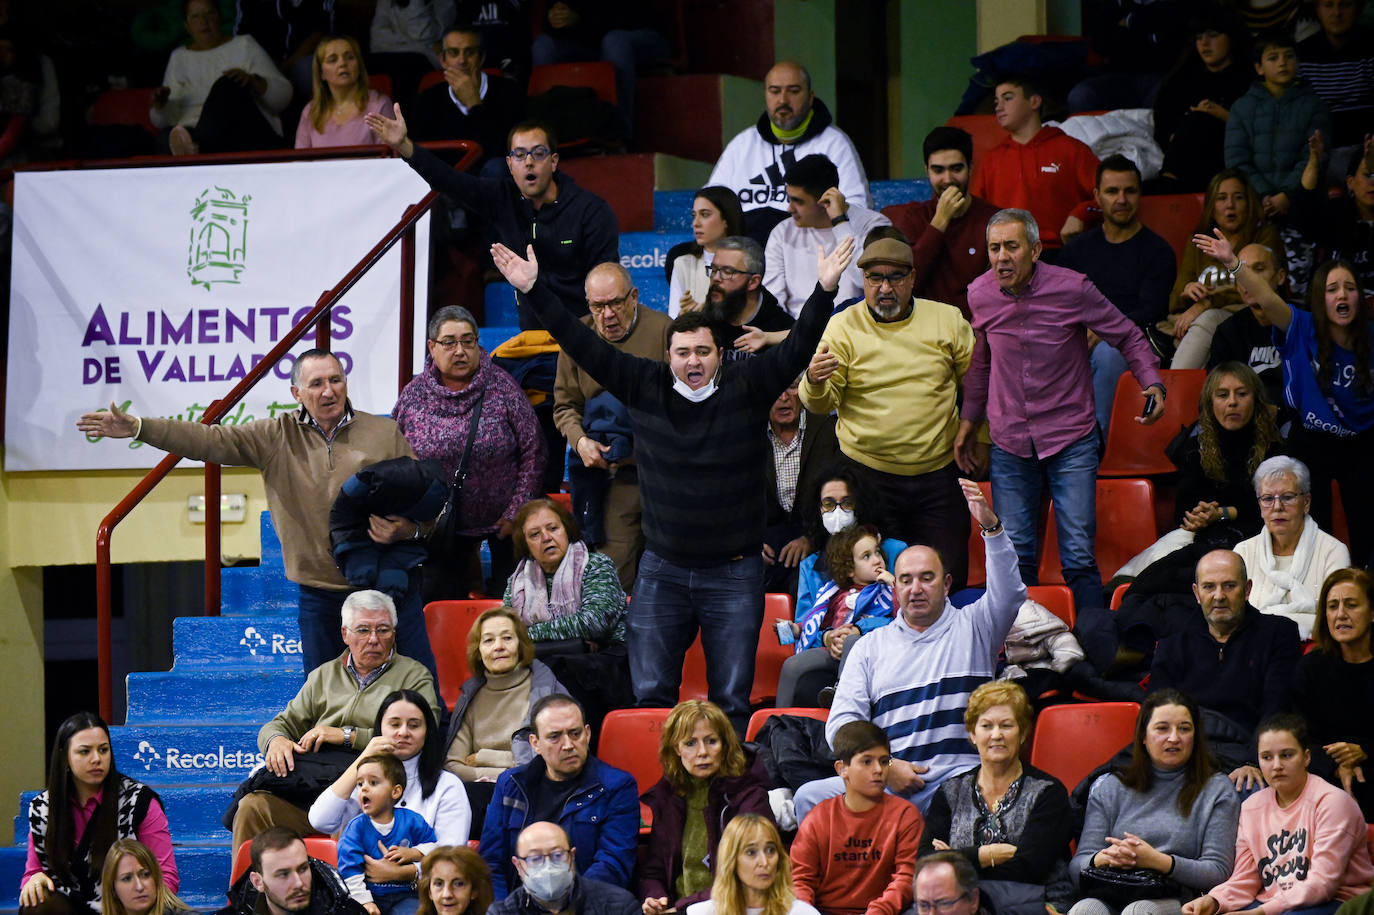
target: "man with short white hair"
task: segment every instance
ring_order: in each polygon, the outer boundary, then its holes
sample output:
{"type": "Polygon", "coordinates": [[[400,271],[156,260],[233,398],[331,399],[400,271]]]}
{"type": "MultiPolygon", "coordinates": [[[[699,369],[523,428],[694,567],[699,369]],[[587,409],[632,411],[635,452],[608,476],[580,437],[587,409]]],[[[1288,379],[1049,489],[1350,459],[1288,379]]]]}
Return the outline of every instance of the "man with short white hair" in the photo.
{"type": "MultiPolygon", "coordinates": [[[[376,713],[385,697],[398,689],[414,690],[428,701],[437,721],[443,712],[432,676],[426,668],[413,659],[396,654],[396,609],[391,597],[381,591],[367,590],[350,593],[341,610],[343,639],[348,647],[340,656],[312,671],[289,705],[259,730],[258,745],[268,770],[282,778],[296,768],[295,755],[335,747],[358,752],[372,739],[376,713]]],[[[234,847],[273,825],[285,825],[305,835],[313,830],[306,811],[279,796],[256,790],[242,797],[233,821],[234,847]]]]}
{"type": "MultiPolygon", "coordinates": [[[[302,409],[239,425],[206,425],[201,423],[130,415],[112,403],[110,410],[83,414],[76,427],[89,436],[132,439],[184,457],[230,466],[252,466],[262,473],[271,520],[282,546],[286,577],[299,586],[298,618],[306,674],[337,655],[345,645],[337,636],[340,606],[352,588],[337,567],[331,549],[329,512],[344,483],[367,465],[394,458],[416,456],[393,420],[355,410],[348,399],[347,377],[340,359],[325,350],[312,349],[298,355],[292,368],[291,393],[302,409]]],[[[406,654],[437,672],[425,625],[418,572],[414,570],[401,609],[398,635],[406,654]]],[[[370,538],[381,545],[418,537],[419,525],[401,516],[370,516],[370,538]]]]}
{"type": "Polygon", "coordinates": [[[746,233],[764,245],[772,228],[787,216],[786,173],[800,157],[815,153],[823,154],[839,169],[839,189],[847,200],[871,208],[872,200],[864,168],[851,139],[834,125],[831,113],[822,101],[815,98],[809,72],[797,62],[781,61],[768,71],[764,81],[766,109],[755,124],[734,137],[722,153],[705,185],[721,185],[737,193],[746,219],[746,233]]]}

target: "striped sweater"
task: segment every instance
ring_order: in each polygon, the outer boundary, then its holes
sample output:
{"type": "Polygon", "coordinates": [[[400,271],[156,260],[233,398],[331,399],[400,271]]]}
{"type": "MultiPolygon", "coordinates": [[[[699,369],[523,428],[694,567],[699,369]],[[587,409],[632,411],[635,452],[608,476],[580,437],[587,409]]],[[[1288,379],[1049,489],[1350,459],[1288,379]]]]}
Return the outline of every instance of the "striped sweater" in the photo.
{"type": "Polygon", "coordinates": [[[891,624],[871,631],[854,645],[841,674],[826,727],[826,737],[832,744],[840,726],[854,720],[872,721],[887,732],[894,756],[929,768],[923,788],[909,799],[924,811],[940,782],[980,763],[962,721],[971,691],[994,676],[996,659],[1027,592],[1018,572],[1015,550],[1005,530],[986,539],[987,592],[972,604],[958,609],[947,601],[940,619],[920,633],[910,626],[899,611],[891,624]]]}
{"type": "Polygon", "coordinates": [[[573,361],[627,406],[633,428],[642,504],[642,525],[647,548],[675,565],[700,568],[723,564],[735,557],[758,554],[762,548],[766,489],[765,468],[771,457],[765,433],[768,412],[778,395],[806,368],[829,318],[836,295],[816,285],[788,339],[751,359],[722,364],[716,393],[696,404],[675,392],[669,365],[619,351],[561,306],[540,278],[527,297],[531,307],[573,361]]]}

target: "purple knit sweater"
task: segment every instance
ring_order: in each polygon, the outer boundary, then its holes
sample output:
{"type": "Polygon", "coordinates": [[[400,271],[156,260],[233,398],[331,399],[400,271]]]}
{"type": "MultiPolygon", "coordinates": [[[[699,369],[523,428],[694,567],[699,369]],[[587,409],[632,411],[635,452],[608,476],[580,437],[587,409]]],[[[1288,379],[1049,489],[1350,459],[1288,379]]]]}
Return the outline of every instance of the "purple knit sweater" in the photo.
{"type": "Polygon", "coordinates": [[[472,408],[480,391],[486,393],[461,500],[459,533],[466,536],[484,536],[495,531],[501,519],[513,519],[520,505],[537,495],[546,460],[546,445],[526,394],[506,371],[493,364],[488,353],[481,349],[479,365],[471,383],[460,392],[445,388],[428,356],[423,370],[401,391],[392,416],[419,458],[437,460],[443,467],[446,481],[451,481],[466,444],[472,408]]]}

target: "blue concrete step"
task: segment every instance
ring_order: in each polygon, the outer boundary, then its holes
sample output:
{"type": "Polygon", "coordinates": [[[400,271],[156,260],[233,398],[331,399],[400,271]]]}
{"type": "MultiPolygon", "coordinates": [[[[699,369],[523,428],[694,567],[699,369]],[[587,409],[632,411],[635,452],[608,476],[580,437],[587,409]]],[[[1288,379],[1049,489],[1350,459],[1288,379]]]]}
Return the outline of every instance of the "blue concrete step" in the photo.
{"type": "Polygon", "coordinates": [[[173,621],[176,670],[185,671],[192,668],[212,666],[219,670],[235,667],[281,670],[303,673],[299,625],[294,612],[290,615],[256,615],[251,618],[238,616],[202,617],[179,617],[173,621]]]}
{"type": "Polygon", "coordinates": [[[178,787],[214,785],[238,785],[261,760],[256,741],[260,726],[280,711],[281,705],[252,724],[232,725],[214,725],[206,724],[162,726],[133,725],[111,727],[112,748],[119,771],[160,790],[163,786],[178,787]]]}
{"type": "Polygon", "coordinates": [[[479,344],[489,352],[493,351],[502,343],[520,333],[520,328],[512,315],[512,324],[508,326],[485,326],[479,330],[479,344]]]}
{"type": "Polygon", "coordinates": [[[217,672],[201,668],[191,667],[164,672],[136,672],[128,675],[128,708],[127,723],[149,725],[189,724],[208,721],[231,724],[260,725],[274,716],[295,696],[304,681],[303,673],[282,668],[253,670],[233,669],[217,672]]]}
{"type": "Polygon", "coordinates": [[[255,617],[260,615],[271,616],[286,614],[296,615],[299,599],[299,590],[297,585],[286,579],[283,568],[267,566],[242,566],[223,569],[221,573],[221,612],[227,615],[255,617]]]}
{"type": "MultiPolygon", "coordinates": [[[[183,787],[160,787],[156,789],[168,818],[174,844],[204,844],[229,843],[231,833],[223,827],[220,817],[231,801],[236,786],[227,784],[183,787]]],[[[26,844],[28,835],[27,813],[31,800],[40,792],[27,790],[20,798],[20,815],[15,817],[14,844],[26,844]]]]}
{"type": "Polygon", "coordinates": [[[260,567],[284,570],[284,563],[281,543],[275,528],[271,522],[270,512],[264,510],[260,515],[259,522],[260,528],[261,550],[260,567]]]}
{"type": "Polygon", "coordinates": [[[874,208],[879,210],[886,206],[914,201],[929,200],[932,194],[930,182],[925,179],[900,179],[871,182],[870,189],[874,199],[874,208]]]}

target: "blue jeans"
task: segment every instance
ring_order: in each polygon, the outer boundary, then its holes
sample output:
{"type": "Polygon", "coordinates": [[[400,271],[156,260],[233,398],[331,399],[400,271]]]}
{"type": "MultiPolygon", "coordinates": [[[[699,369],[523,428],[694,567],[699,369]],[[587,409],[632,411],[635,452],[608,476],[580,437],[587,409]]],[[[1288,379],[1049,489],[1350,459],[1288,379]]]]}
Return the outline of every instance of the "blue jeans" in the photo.
{"type": "Polygon", "coordinates": [[[1095,492],[1098,461],[1098,435],[1093,431],[1049,458],[1020,458],[993,445],[991,459],[991,477],[994,506],[1016,549],[1022,580],[1028,584],[1038,583],[1038,520],[1043,491],[1047,482],[1054,506],[1060,555],[1064,577],[1074,595],[1078,609],[1104,606],[1102,583],[1095,556],[1095,492]]]}
{"type": "Polygon", "coordinates": [[[759,553],[705,568],[681,567],[646,549],[641,558],[629,611],[627,643],[635,698],[640,707],[671,707],[677,704],[685,655],[699,628],[707,666],[709,699],[721,707],[742,735],[748,722],[757,644],[763,615],[763,561],[759,553]]]}
{"type": "MultiPolygon", "coordinates": [[[[307,674],[323,664],[338,657],[345,649],[341,633],[341,608],[350,591],[334,591],[299,584],[299,601],[298,618],[301,635],[304,669],[307,674]]],[[[436,663],[426,628],[420,591],[421,578],[418,570],[411,570],[408,592],[396,603],[397,617],[397,652],[420,663],[431,672],[437,693],[439,682],[436,663]]]]}
{"type": "Polygon", "coordinates": [[[383,915],[414,915],[418,911],[419,903],[418,896],[415,892],[374,894],[373,899],[383,915]]]}
{"type": "Polygon", "coordinates": [[[1106,439],[1116,390],[1120,376],[1127,370],[1127,363],[1120,352],[1104,340],[1092,349],[1090,356],[1096,417],[1103,441],[1106,439]]]}

